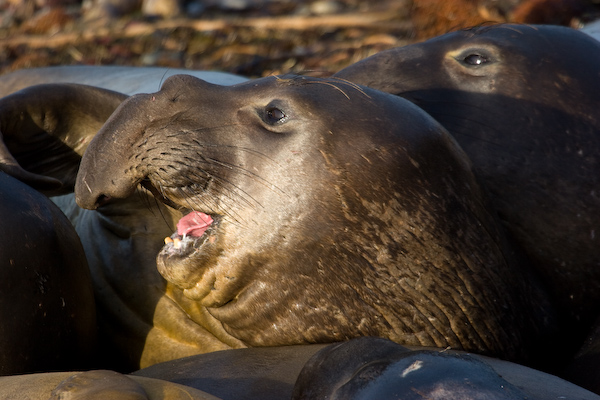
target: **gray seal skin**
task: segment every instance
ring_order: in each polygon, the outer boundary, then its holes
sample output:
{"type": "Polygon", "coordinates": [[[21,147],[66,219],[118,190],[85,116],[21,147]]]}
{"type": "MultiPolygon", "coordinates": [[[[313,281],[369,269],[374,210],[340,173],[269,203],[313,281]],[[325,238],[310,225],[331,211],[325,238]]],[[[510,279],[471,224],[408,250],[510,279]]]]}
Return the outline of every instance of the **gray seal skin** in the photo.
{"type": "MultiPolygon", "coordinates": [[[[157,256],[157,268],[168,283],[166,296],[214,341],[194,343],[185,329],[169,329],[173,341],[196,344],[202,352],[223,348],[333,342],[366,335],[382,336],[407,345],[459,348],[521,361],[533,356],[552,320],[545,295],[505,242],[470,170],[468,159],[443,128],[421,110],[403,99],[336,80],[272,77],[227,87],[212,84],[184,74],[167,79],[159,93],[134,95],[121,104],[91,142],[83,158],[74,191],[79,206],[102,211],[117,199],[130,197],[140,184],[183,216],[176,230],[157,256]]],[[[129,291],[145,291],[147,287],[133,288],[131,279],[126,281],[129,291]]],[[[113,259],[105,270],[116,268],[113,259]]],[[[134,268],[126,263],[118,271],[134,268]]]]}
{"type": "Polygon", "coordinates": [[[102,66],[53,66],[18,70],[0,76],[0,95],[5,96],[30,86],[49,83],[68,83],[83,84],[114,91],[128,95],[139,93],[149,93],[157,91],[166,78],[173,75],[184,74],[196,76],[205,80],[225,85],[230,85],[247,81],[247,78],[227,73],[215,71],[202,71],[155,67],[102,66]]]}
{"type": "Polygon", "coordinates": [[[454,354],[432,350],[411,351],[395,343],[378,338],[363,338],[336,345],[330,346],[316,354],[306,363],[297,380],[291,400],[311,399],[344,400],[362,400],[377,399],[384,400],[401,399],[406,400],[439,399],[459,400],[468,399],[497,399],[510,400],[527,399],[528,395],[502,377],[489,365],[467,354],[454,354]]]}
{"type": "Polygon", "coordinates": [[[300,372],[309,359],[318,351],[328,346],[328,344],[307,345],[249,348],[227,350],[192,356],[164,362],[134,372],[129,376],[159,379],[198,389],[222,399],[248,400],[255,399],[269,400],[290,399],[295,383],[300,372]]]}
{"type": "Polygon", "coordinates": [[[511,234],[527,254],[548,287],[560,313],[566,333],[565,348],[571,352],[578,346],[600,310],[600,116],[597,106],[600,102],[600,43],[587,35],[569,28],[554,26],[496,25],[453,32],[418,44],[384,51],[341,70],[334,76],[409,99],[442,123],[459,143],[472,161],[475,174],[489,192],[494,207],[511,234]]]}
{"type": "Polygon", "coordinates": [[[50,200],[30,187],[0,171],[0,265],[0,375],[8,375],[53,370],[67,370],[90,367],[96,344],[96,330],[95,307],[90,275],[82,246],[70,222],[50,200]]]}

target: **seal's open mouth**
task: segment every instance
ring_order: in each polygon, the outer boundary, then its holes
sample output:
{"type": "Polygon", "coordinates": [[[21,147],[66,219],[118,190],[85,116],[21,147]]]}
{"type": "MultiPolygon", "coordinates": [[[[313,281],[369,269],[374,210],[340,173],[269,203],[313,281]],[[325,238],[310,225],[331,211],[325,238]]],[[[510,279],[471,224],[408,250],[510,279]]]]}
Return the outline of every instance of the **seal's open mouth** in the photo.
{"type": "Polygon", "coordinates": [[[181,256],[189,253],[203,244],[207,240],[215,240],[211,234],[216,228],[217,223],[212,216],[198,211],[191,211],[177,222],[177,231],[169,237],[165,237],[165,245],[161,252],[170,255],[176,254],[181,256]]]}

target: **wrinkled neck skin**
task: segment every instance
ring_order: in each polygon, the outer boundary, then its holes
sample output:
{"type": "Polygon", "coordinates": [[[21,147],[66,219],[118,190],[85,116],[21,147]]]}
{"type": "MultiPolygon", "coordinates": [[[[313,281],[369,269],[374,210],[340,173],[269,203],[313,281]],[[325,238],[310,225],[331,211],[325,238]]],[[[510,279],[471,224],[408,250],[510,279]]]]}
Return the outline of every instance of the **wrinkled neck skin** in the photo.
{"type": "MultiPolygon", "coordinates": [[[[75,225],[89,259],[97,298],[101,333],[112,368],[130,370],[185,356],[232,348],[339,341],[358,336],[380,336],[411,345],[461,348],[486,353],[503,352],[511,339],[517,345],[522,339],[517,333],[504,331],[503,325],[509,323],[493,314],[500,313],[512,319],[520,302],[509,292],[521,289],[520,283],[510,289],[501,284],[515,278],[503,263],[499,248],[482,249],[482,264],[490,267],[490,272],[477,271],[474,265],[464,265],[453,273],[440,273],[450,263],[456,263],[456,251],[450,245],[456,241],[440,229],[438,237],[420,236],[440,217],[424,203],[409,212],[398,210],[407,206],[398,199],[381,203],[376,190],[369,198],[359,198],[360,212],[328,216],[330,222],[319,221],[324,212],[322,208],[300,211],[308,198],[287,201],[293,216],[270,233],[271,244],[281,252],[273,253],[257,247],[242,257],[234,253],[220,259],[211,272],[217,275],[213,297],[192,300],[181,289],[167,283],[157,272],[155,258],[163,244],[163,239],[172,233],[181,213],[157,203],[147,192],[136,193],[128,199],[111,202],[96,211],[82,210],[75,206],[71,195],[55,200],[75,225]],[[370,212],[383,216],[383,225],[364,216],[354,232],[337,228],[336,220],[357,221],[357,215],[368,216],[370,212]],[[449,246],[445,259],[428,260],[430,240],[441,240],[449,246]],[[471,280],[478,273],[482,281],[495,281],[484,294],[476,291],[487,284],[471,280]],[[235,284],[226,271],[244,271],[235,284]],[[443,290],[449,293],[450,302],[444,305],[440,300],[443,290]],[[303,265],[307,253],[317,262],[303,265]],[[126,359],[114,366],[118,354],[125,354],[126,359]],[[414,264],[414,252],[422,254],[421,262],[414,264]],[[478,325],[477,320],[491,320],[491,325],[478,325]],[[291,265],[293,269],[284,269],[280,265],[291,265]],[[389,225],[403,228],[389,230],[389,225]],[[233,260],[240,265],[227,264],[233,260]]],[[[252,231],[245,226],[231,224],[223,228],[238,233],[227,236],[242,238],[228,245],[234,248],[269,233],[252,231]]],[[[320,201],[338,201],[357,195],[336,187],[339,198],[328,197],[320,201]]],[[[479,245],[476,231],[464,232],[465,238],[471,245],[479,245]]],[[[457,221],[467,227],[473,220],[457,221]]],[[[486,216],[471,215],[487,223],[486,216]]],[[[310,196],[325,193],[317,188],[310,196]]],[[[269,217],[256,212],[256,218],[269,217]]]]}
{"type": "MultiPolygon", "coordinates": [[[[229,334],[249,346],[268,346],[342,341],[359,336],[382,336],[406,345],[461,349],[523,361],[528,341],[545,328],[540,322],[549,312],[543,296],[505,244],[492,216],[486,210],[475,180],[459,178],[467,165],[456,165],[456,160],[441,160],[450,177],[424,173],[418,185],[410,178],[392,183],[372,181],[368,191],[352,180],[366,182],[369,177],[353,171],[351,176],[330,157],[329,171],[303,169],[312,178],[310,187],[301,192],[280,183],[284,193],[296,193],[295,198],[271,193],[261,207],[240,215],[243,225],[225,219],[219,228],[222,233],[211,251],[215,255],[197,277],[195,286],[185,283],[184,294],[217,320],[229,334]],[[532,306],[540,316],[531,316],[532,306]],[[459,175],[453,178],[450,169],[459,175]]],[[[439,168],[439,164],[424,165],[421,160],[420,169],[439,168]]]]}
{"type": "Polygon", "coordinates": [[[201,353],[238,347],[245,347],[242,343],[226,334],[213,318],[182,295],[180,290],[169,284],[161,277],[156,268],[156,255],[162,246],[164,238],[172,233],[180,213],[159,203],[146,191],[140,190],[127,199],[112,201],[95,211],[80,209],[75,203],[72,194],[53,199],[73,223],[82,241],[90,266],[96,298],[101,343],[100,354],[102,367],[127,371],[142,368],[156,363],[201,353]],[[210,332],[202,327],[210,325],[210,332]]]}

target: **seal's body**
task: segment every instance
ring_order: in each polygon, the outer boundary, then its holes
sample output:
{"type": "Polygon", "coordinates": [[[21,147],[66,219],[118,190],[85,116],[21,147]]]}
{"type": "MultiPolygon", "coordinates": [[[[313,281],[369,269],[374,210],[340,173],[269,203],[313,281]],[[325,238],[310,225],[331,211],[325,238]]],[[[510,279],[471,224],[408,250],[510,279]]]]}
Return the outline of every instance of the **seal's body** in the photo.
{"type": "Polygon", "coordinates": [[[550,289],[564,320],[564,328],[572,338],[568,340],[569,346],[577,346],[600,310],[600,116],[597,106],[600,102],[600,43],[587,35],[569,28],[554,26],[494,25],[455,32],[421,43],[379,53],[337,73],[336,77],[405,97],[421,107],[445,126],[472,160],[475,173],[488,191],[494,207],[510,232],[527,254],[550,289]]]}

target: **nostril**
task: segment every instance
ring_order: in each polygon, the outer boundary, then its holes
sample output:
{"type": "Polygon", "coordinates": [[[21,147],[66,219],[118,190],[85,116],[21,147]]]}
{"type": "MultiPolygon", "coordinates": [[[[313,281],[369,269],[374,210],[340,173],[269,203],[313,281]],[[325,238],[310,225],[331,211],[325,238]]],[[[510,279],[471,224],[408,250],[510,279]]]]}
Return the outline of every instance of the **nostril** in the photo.
{"type": "Polygon", "coordinates": [[[97,199],[95,204],[96,206],[96,208],[104,205],[108,203],[111,199],[111,197],[103,194],[101,194],[97,199]]]}

